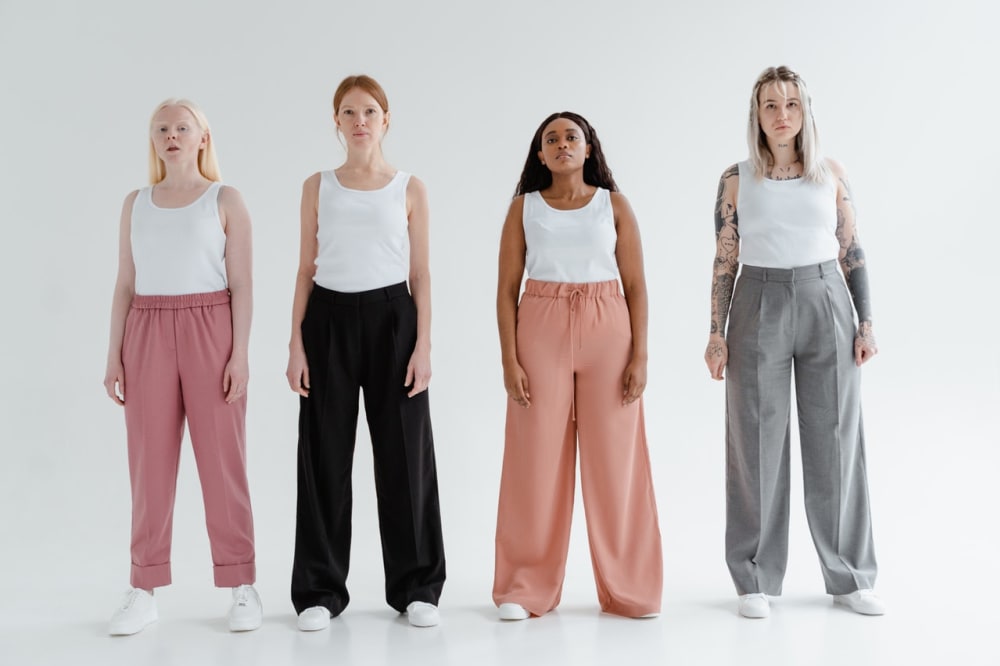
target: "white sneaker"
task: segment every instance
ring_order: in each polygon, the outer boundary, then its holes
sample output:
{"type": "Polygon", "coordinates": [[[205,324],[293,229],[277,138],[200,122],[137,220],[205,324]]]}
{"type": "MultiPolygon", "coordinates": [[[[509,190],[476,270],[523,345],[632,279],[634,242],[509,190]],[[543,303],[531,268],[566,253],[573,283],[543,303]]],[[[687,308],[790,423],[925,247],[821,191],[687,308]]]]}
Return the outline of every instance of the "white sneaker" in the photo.
{"type": "Polygon", "coordinates": [[[229,630],[235,632],[250,631],[258,629],[262,623],[262,606],[259,595],[252,585],[242,585],[232,588],[232,604],[228,614],[229,630]]]}
{"type": "Polygon", "coordinates": [[[861,589],[846,595],[833,595],[834,603],[843,605],[860,614],[877,616],[885,614],[885,607],[884,603],[876,593],[871,589],[861,589]]]}
{"type": "Polygon", "coordinates": [[[435,605],[427,602],[417,601],[413,601],[407,607],[406,611],[409,622],[412,626],[419,627],[430,627],[438,625],[440,621],[440,617],[438,609],[435,605]]]}
{"type": "Polygon", "coordinates": [[[120,605],[111,618],[109,629],[109,634],[113,636],[130,635],[137,633],[150,624],[157,621],[158,617],[155,600],[152,594],[144,590],[132,587],[125,595],[120,605]]]}
{"type": "Polygon", "coordinates": [[[316,606],[305,609],[298,615],[297,626],[300,631],[316,631],[328,628],[330,623],[330,611],[326,607],[320,606],[316,606]]]}
{"type": "Polygon", "coordinates": [[[498,608],[499,619],[507,621],[515,621],[528,619],[530,617],[530,613],[522,606],[516,603],[502,603],[498,608]]]}
{"type": "Polygon", "coordinates": [[[739,596],[739,614],[745,618],[758,619],[769,617],[770,611],[769,601],[766,595],[762,593],[752,593],[739,596]]]}

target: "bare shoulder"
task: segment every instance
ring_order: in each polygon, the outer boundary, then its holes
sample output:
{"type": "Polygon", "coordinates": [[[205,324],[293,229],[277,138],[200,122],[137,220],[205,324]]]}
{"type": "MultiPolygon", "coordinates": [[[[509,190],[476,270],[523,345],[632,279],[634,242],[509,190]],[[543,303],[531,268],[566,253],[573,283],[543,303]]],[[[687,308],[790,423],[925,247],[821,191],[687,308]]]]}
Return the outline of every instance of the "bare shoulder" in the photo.
{"type": "Polygon", "coordinates": [[[825,163],[835,177],[840,180],[846,180],[847,176],[847,172],[846,169],[842,163],[832,158],[825,158],[825,163]]]}
{"type": "Polygon", "coordinates": [[[218,199],[220,205],[224,207],[236,206],[240,206],[244,204],[244,200],[239,190],[234,187],[227,185],[222,185],[219,192],[218,199]]]}
{"type": "Polygon", "coordinates": [[[523,215],[525,196],[524,194],[515,196],[512,200],[508,210],[508,215],[516,215],[520,216],[523,215]]]}
{"type": "Polygon", "coordinates": [[[321,172],[316,172],[304,180],[303,185],[303,191],[318,191],[321,178],[321,172]]]}
{"type": "Polygon", "coordinates": [[[739,163],[734,163],[725,169],[722,174],[721,178],[723,181],[727,181],[731,178],[735,178],[738,182],[739,176],[739,163]]]}
{"type": "Polygon", "coordinates": [[[407,184],[407,195],[415,195],[426,196],[427,190],[425,183],[418,177],[411,174],[407,184]]]}
{"type": "Polygon", "coordinates": [[[123,209],[131,209],[140,191],[138,189],[132,191],[125,196],[123,203],[123,209]]]}

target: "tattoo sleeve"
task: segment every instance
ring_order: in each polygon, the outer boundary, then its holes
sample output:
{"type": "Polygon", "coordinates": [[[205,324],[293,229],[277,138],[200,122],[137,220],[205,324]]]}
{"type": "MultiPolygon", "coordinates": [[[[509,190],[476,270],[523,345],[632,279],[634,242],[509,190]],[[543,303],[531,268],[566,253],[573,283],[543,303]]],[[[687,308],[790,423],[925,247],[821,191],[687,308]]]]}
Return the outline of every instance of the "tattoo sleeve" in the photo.
{"type": "Polygon", "coordinates": [[[730,184],[738,182],[730,179],[738,178],[738,166],[734,165],[725,171],[720,179],[714,216],[716,233],[717,249],[713,265],[713,277],[711,291],[711,316],[710,333],[724,336],[738,268],[739,243],[738,216],[730,184]]]}
{"type": "Polygon", "coordinates": [[[872,317],[872,312],[865,254],[858,240],[855,221],[856,215],[847,179],[841,178],[844,193],[837,199],[837,225],[836,236],[840,246],[839,261],[860,323],[867,322],[870,328],[872,317]]]}

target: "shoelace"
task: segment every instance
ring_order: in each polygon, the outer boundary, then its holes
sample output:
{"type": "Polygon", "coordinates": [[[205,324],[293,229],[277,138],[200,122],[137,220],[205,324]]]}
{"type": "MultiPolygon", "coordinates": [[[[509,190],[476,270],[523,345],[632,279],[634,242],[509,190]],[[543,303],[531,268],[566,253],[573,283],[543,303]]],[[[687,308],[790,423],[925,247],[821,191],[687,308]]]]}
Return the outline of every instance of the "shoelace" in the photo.
{"type": "Polygon", "coordinates": [[[237,606],[248,606],[248,586],[242,585],[234,589],[234,601],[237,606]]]}
{"type": "Polygon", "coordinates": [[[129,610],[136,600],[139,594],[139,590],[133,588],[127,592],[123,600],[121,605],[120,610],[125,611],[129,610]]]}

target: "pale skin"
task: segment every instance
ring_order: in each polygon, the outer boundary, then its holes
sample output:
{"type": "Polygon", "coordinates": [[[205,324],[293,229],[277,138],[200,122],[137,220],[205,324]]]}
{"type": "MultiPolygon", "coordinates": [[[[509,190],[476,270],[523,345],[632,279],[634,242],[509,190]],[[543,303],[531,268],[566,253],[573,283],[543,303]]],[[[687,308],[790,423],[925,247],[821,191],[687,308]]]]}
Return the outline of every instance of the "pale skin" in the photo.
{"type": "MultiPolygon", "coordinates": [[[[233,349],[219,382],[228,404],[245,396],[249,379],[248,349],[252,310],[251,220],[240,193],[234,188],[223,186],[220,191],[218,202],[221,225],[226,237],[225,263],[231,300],[233,332],[233,349]]],[[[209,137],[208,132],[200,127],[192,114],[183,106],[168,106],[157,113],[151,126],[151,137],[155,151],[164,164],[166,177],[154,186],[152,196],[154,204],[162,208],[179,208],[191,204],[205,192],[212,182],[203,176],[198,169],[198,154],[206,147],[209,137]]],[[[138,190],[125,197],[120,220],[118,272],[113,297],[107,366],[104,385],[109,397],[119,405],[125,405],[127,380],[122,363],[122,346],[127,316],[135,293],[135,267],[131,250],[131,213],[138,190]]]]}
{"type": "MultiPolygon", "coordinates": [[[[724,334],[735,281],[739,266],[739,217],[737,207],[739,184],[738,168],[734,164],[724,172],[720,180],[715,215],[717,246],[713,266],[710,334],[704,357],[712,379],[722,380],[728,359],[728,350],[724,334]]],[[[827,165],[837,182],[836,205],[838,222],[836,232],[839,247],[838,260],[858,312],[859,324],[854,343],[855,364],[859,367],[871,359],[878,351],[873,332],[867,289],[867,275],[865,257],[857,236],[856,213],[852,202],[845,168],[837,162],[827,159],[827,165]]],[[[795,138],[802,129],[803,117],[797,84],[789,83],[783,87],[770,83],[762,87],[758,95],[760,124],[773,159],[766,177],[777,180],[801,178],[805,171],[795,147],[795,138]]]]}
{"type": "MultiPolygon", "coordinates": [[[[623,289],[629,311],[632,336],[632,356],[623,373],[622,380],[623,406],[632,403],[642,395],[647,382],[648,340],[648,299],[645,280],[641,244],[637,222],[628,200],[621,193],[611,192],[611,200],[617,234],[616,257],[623,289]]],[[[529,378],[517,359],[516,340],[517,303],[526,262],[526,244],[523,226],[523,196],[517,196],[511,204],[501,234],[497,299],[497,313],[505,386],[508,396],[525,409],[530,407],[529,378]]],[[[549,168],[553,177],[552,186],[539,192],[549,206],[564,210],[578,209],[586,205],[596,193],[596,187],[586,184],[583,177],[583,165],[591,150],[580,127],[569,119],[557,118],[543,130],[539,160],[549,168]]]]}
{"type": "MultiPolygon", "coordinates": [[[[370,94],[358,87],[345,94],[334,116],[335,125],[344,138],[347,148],[346,161],[334,171],[338,180],[344,187],[360,190],[375,190],[386,186],[397,172],[385,159],[381,149],[381,141],[389,125],[389,113],[383,110],[370,94]]],[[[430,350],[431,298],[429,263],[429,209],[426,189],[422,181],[411,175],[406,192],[406,202],[410,250],[408,283],[417,311],[417,339],[407,367],[403,385],[409,388],[408,397],[412,397],[427,389],[431,376],[430,350]]],[[[289,357],[286,375],[291,390],[308,398],[310,387],[309,371],[301,333],[301,326],[313,286],[318,252],[318,202],[320,174],[316,172],[304,182],[300,210],[301,227],[300,256],[293,301],[289,357]]]]}

